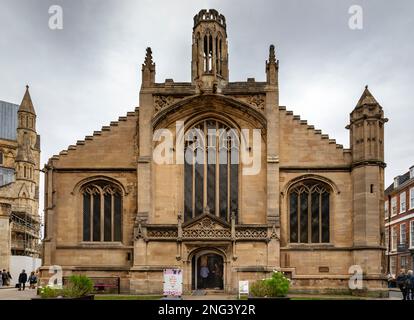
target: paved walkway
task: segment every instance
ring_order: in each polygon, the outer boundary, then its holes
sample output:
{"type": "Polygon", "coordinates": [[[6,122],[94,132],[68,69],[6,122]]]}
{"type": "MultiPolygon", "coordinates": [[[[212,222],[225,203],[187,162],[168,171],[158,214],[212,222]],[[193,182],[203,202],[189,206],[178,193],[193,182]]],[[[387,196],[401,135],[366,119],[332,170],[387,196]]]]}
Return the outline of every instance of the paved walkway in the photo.
{"type": "MultiPolygon", "coordinates": [[[[0,300],[29,300],[32,298],[36,297],[36,290],[31,289],[27,289],[24,291],[19,291],[15,288],[4,288],[4,287],[0,289],[0,300]]],[[[183,300],[235,300],[237,296],[233,295],[209,294],[207,295],[187,295],[183,296],[183,300]]],[[[290,295],[293,297],[299,298],[301,297],[305,298],[328,299],[346,299],[346,296],[329,296],[307,295],[290,295]]],[[[390,290],[390,298],[383,300],[401,300],[402,296],[399,290],[390,290]]]]}
{"type": "Polygon", "coordinates": [[[213,294],[209,294],[207,295],[185,295],[183,296],[183,300],[235,300],[235,296],[234,295],[230,295],[216,294],[218,295],[213,294]]]}
{"type": "Polygon", "coordinates": [[[0,291],[0,300],[30,300],[30,299],[35,297],[36,295],[36,290],[32,289],[27,289],[23,291],[18,291],[18,289],[14,288],[1,288],[0,291]]]}

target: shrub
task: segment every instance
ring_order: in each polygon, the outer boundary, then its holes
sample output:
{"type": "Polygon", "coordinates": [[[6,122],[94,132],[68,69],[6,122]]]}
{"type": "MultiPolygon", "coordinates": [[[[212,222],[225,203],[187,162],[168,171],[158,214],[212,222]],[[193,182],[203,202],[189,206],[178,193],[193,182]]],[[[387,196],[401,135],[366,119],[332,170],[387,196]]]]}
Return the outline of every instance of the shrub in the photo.
{"type": "Polygon", "coordinates": [[[252,296],[257,297],[279,297],[286,296],[290,286],[290,280],[281,272],[274,271],[271,278],[255,281],[251,286],[250,291],[252,296]]]}
{"type": "Polygon", "coordinates": [[[46,287],[41,288],[40,292],[40,296],[44,299],[47,298],[55,298],[62,295],[62,289],[53,288],[53,287],[46,286],[46,287]]]}
{"type": "Polygon", "coordinates": [[[40,296],[45,299],[48,298],[56,298],[60,296],[62,297],[75,298],[85,296],[93,292],[93,283],[91,279],[86,276],[82,275],[72,275],[69,279],[68,285],[63,288],[55,288],[47,286],[40,290],[40,296]]]}
{"type": "Polygon", "coordinates": [[[265,280],[259,280],[254,282],[250,285],[250,294],[255,297],[264,297],[268,296],[267,285],[266,287],[265,280]]]}
{"type": "Polygon", "coordinates": [[[87,295],[93,292],[93,282],[89,277],[82,275],[72,275],[69,279],[69,283],[67,287],[63,289],[64,296],[69,297],[79,297],[87,295]]]}

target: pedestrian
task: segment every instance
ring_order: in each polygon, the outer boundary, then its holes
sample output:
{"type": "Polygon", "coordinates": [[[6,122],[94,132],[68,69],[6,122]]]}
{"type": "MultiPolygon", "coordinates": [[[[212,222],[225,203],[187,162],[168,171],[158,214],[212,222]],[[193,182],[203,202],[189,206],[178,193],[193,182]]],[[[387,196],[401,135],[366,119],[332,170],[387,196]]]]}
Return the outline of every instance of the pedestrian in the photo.
{"type": "Polygon", "coordinates": [[[3,286],[7,286],[8,284],[8,277],[7,273],[5,269],[3,269],[1,273],[2,283],[3,286]]]}
{"type": "Polygon", "coordinates": [[[207,288],[207,281],[210,271],[208,267],[206,266],[202,266],[200,270],[200,274],[202,282],[202,287],[203,289],[207,288]]]}
{"type": "Polygon", "coordinates": [[[397,285],[401,291],[401,292],[403,296],[403,300],[407,300],[407,286],[406,279],[407,281],[407,276],[405,272],[405,269],[401,269],[399,274],[396,279],[397,285]]]}
{"type": "Polygon", "coordinates": [[[407,291],[408,299],[410,300],[414,300],[414,275],[412,270],[409,270],[407,273],[407,281],[408,293],[407,291]]]}
{"type": "Polygon", "coordinates": [[[28,280],[27,274],[26,273],[24,269],[23,269],[19,276],[19,289],[18,289],[19,291],[23,290],[24,292],[25,288],[25,285],[28,280]]]}
{"type": "Polygon", "coordinates": [[[37,283],[37,278],[34,271],[32,271],[30,275],[28,280],[29,282],[29,288],[31,289],[35,289],[35,287],[37,283]]]}
{"type": "Polygon", "coordinates": [[[8,279],[7,285],[10,285],[10,283],[12,279],[12,277],[9,271],[7,271],[8,279]]]}

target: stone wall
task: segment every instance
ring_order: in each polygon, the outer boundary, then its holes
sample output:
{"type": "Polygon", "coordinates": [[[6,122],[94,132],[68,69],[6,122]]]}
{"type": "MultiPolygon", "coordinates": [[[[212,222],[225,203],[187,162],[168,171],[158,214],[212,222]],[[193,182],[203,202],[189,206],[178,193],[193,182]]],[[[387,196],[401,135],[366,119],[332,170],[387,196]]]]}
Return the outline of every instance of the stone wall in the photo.
{"type": "Polygon", "coordinates": [[[0,269],[2,270],[4,269],[9,270],[10,257],[11,253],[10,248],[10,241],[11,237],[10,222],[9,222],[11,211],[11,205],[3,203],[0,203],[0,261],[0,269]]]}

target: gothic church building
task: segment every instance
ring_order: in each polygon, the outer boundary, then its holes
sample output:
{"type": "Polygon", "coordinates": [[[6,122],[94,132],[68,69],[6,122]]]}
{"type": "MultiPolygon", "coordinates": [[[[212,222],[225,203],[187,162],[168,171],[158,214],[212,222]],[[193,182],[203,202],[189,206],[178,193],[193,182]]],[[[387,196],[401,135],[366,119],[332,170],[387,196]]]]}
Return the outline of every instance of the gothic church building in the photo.
{"type": "MultiPolygon", "coordinates": [[[[39,213],[39,189],[40,167],[40,135],[37,134],[36,127],[37,116],[30,95],[28,85],[20,106],[0,100],[0,269],[10,270],[14,277],[18,275],[13,259],[17,256],[22,256],[34,258],[39,258],[41,251],[40,235],[41,221],[39,213]]],[[[32,262],[30,258],[24,259],[19,261],[32,262]]]]}
{"type": "Polygon", "coordinates": [[[163,286],[163,270],[167,268],[182,268],[184,291],[188,293],[197,289],[220,291],[228,293],[238,292],[238,280],[255,280],[269,276],[274,269],[284,271],[293,281],[292,290],[348,291],[349,267],[359,265],[364,273],[364,289],[381,294],[385,290],[384,271],[384,124],[387,120],[380,105],[366,88],[350,115],[348,127],[350,134],[350,149],[346,149],[279,104],[279,64],[272,44],[265,65],[266,81],[259,82],[252,78],[238,82],[229,82],[227,27],[225,17],[214,10],[202,10],[195,16],[192,38],[191,82],[174,82],[171,78],[162,83],[155,82],[156,67],[149,47],[142,68],[142,81],[139,97],[139,107],[49,159],[45,169],[45,203],[44,278],[48,277],[49,265],[61,265],[65,276],[75,273],[83,273],[95,278],[118,279],[121,292],[142,293],[161,293],[163,286]],[[245,157],[252,159],[259,154],[254,162],[238,161],[245,157]],[[160,145],[169,146],[159,155],[157,151],[160,145]],[[255,162],[259,169],[246,174],[255,162]],[[164,161],[156,161],[155,155],[163,157],[164,161]],[[166,139],[171,137],[173,144],[167,144],[166,139]]]}

